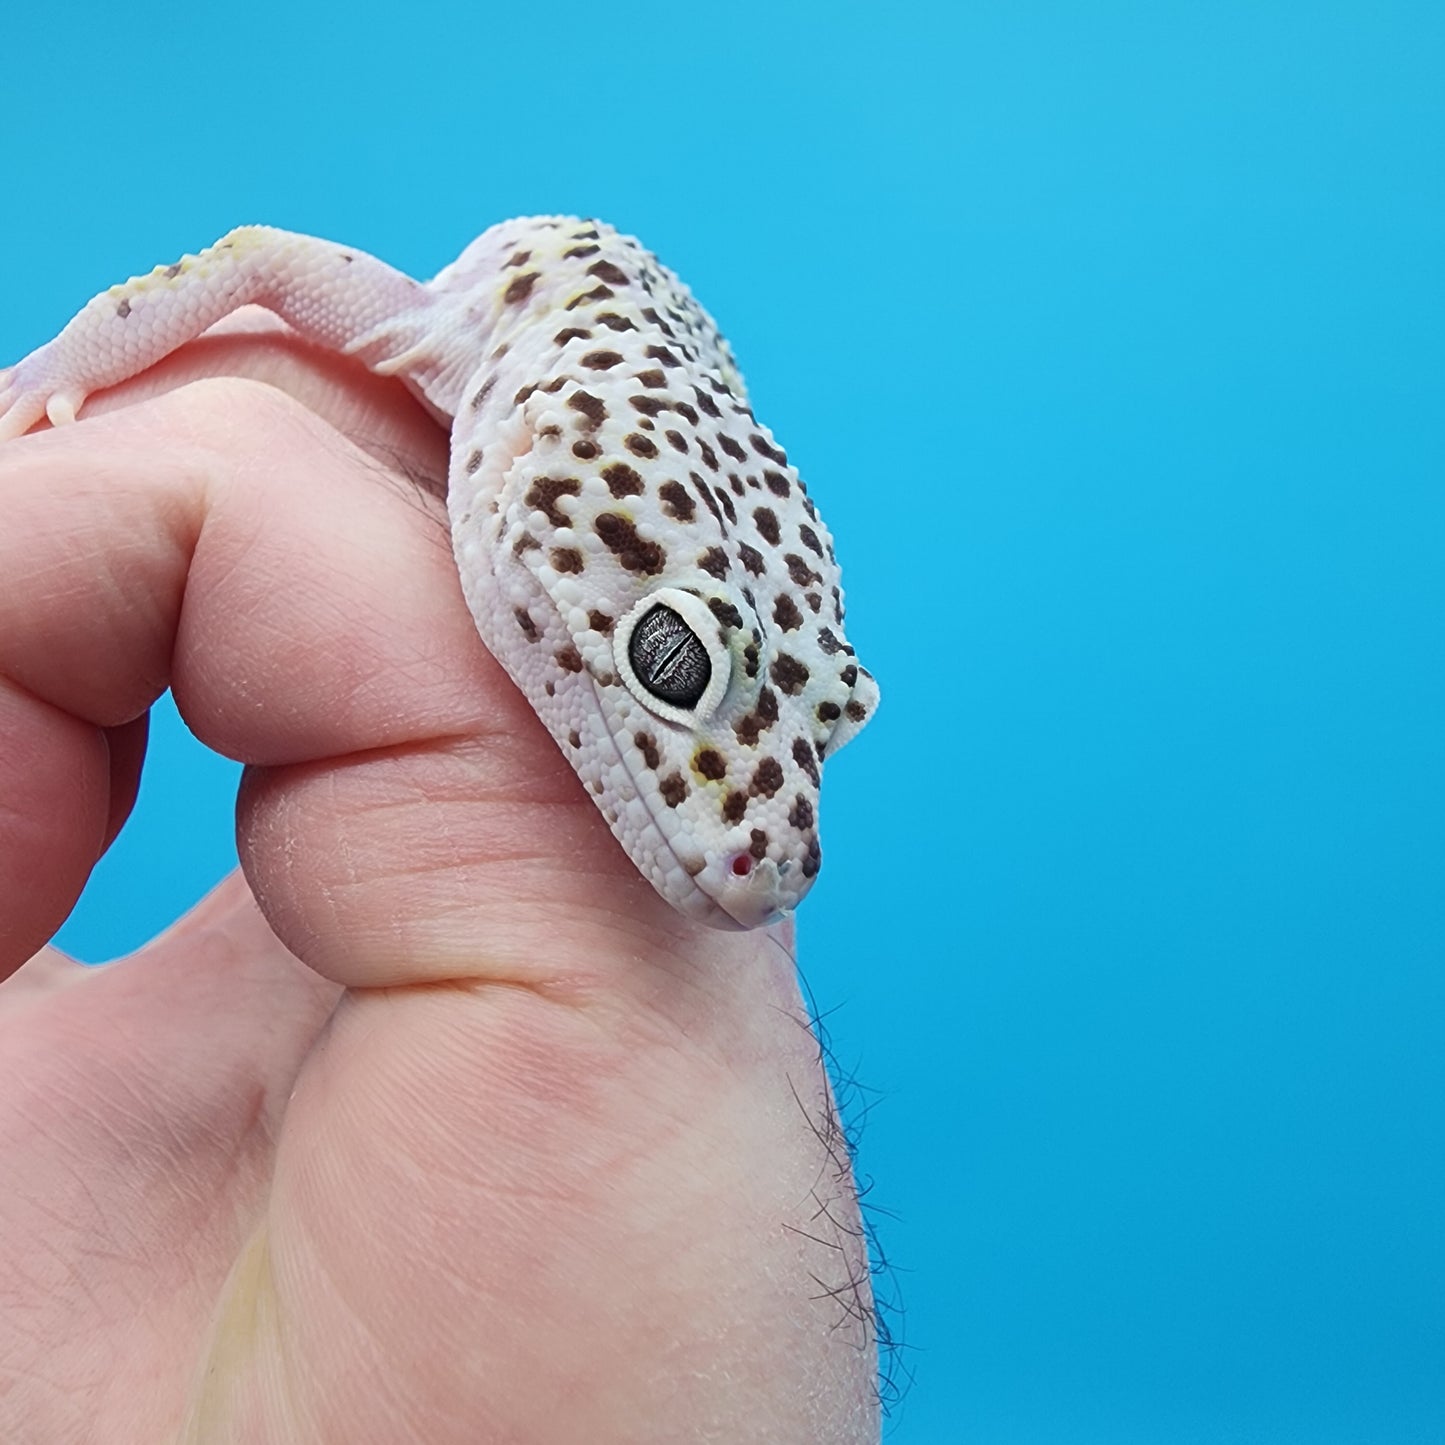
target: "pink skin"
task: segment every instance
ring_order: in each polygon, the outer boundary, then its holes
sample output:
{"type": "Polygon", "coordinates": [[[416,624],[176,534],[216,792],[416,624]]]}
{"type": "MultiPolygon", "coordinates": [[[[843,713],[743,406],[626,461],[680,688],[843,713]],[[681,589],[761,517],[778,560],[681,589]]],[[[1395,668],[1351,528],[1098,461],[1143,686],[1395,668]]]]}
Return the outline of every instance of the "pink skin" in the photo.
{"type": "Polygon", "coordinates": [[[864,1442],[878,1439],[865,1275],[852,1188],[792,967],[790,928],[730,935],[687,923],[637,877],[556,747],[478,641],[458,590],[440,504],[408,479],[444,476],[445,437],[403,390],[244,317],[86,408],[83,422],[0,446],[0,1060],[0,1439],[69,1442],[386,1442],[864,1442]],[[131,807],[144,746],[144,710],[168,683],[203,741],[250,764],[238,809],[244,870],[137,956],[88,972],[45,946],[131,807]],[[251,380],[184,381],[219,372],[263,377],[301,399],[251,380]]]}

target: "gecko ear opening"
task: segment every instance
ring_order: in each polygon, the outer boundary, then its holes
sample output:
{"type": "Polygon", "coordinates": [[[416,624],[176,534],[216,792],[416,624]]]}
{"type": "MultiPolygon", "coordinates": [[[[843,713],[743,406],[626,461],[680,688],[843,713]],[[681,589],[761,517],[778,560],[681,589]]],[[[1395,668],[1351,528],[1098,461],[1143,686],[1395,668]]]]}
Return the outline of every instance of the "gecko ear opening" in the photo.
{"type": "Polygon", "coordinates": [[[638,601],[613,631],[613,654],[619,675],[637,700],[660,718],[689,727],[707,719],[722,701],[730,679],[731,659],[716,622],[706,605],[696,595],[674,588],[660,588],[638,601]]]}

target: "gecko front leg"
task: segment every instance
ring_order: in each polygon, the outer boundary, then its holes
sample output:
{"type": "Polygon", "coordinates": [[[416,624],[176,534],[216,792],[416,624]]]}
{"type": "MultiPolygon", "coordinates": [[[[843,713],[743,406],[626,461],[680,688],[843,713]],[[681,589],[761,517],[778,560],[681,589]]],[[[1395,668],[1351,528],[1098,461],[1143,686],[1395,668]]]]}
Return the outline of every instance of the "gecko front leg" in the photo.
{"type": "MultiPolygon", "coordinates": [[[[21,435],[44,416],[57,426],[72,421],[88,396],[140,373],[235,310],[247,304],[262,304],[320,346],[354,356],[373,370],[384,371],[438,336],[436,296],[413,278],[356,249],[268,227],[238,227],[207,250],[108,289],[89,302],[55,338],[0,374],[0,440],[21,435]]],[[[439,355],[407,379],[432,402],[436,379],[449,369],[439,355]]],[[[469,347],[462,365],[475,359],[469,347]]]]}

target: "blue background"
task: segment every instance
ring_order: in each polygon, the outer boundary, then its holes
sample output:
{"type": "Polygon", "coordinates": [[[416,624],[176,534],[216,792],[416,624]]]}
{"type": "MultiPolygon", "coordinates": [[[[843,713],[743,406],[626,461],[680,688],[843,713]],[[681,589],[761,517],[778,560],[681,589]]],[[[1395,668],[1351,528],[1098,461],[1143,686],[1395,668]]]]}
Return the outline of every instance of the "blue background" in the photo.
{"type": "MultiPolygon", "coordinates": [[[[1445,787],[1444,580],[1445,8],[1426,4],[1241,3],[617,6],[561,0],[548,6],[424,3],[367,12],[269,3],[195,8],[12,6],[0,60],[6,135],[0,351],[12,358],[45,339],[94,291],[255,219],[346,240],[428,275],[492,220],[542,210],[598,214],[641,236],[694,287],[734,341],[757,403],[812,482],[846,563],[852,639],[884,683],[885,710],[830,772],[825,871],[805,914],[804,964],[851,1092],[895,1298],[893,1381],[915,1378],[890,1427],[895,1443],[1437,1442],[1445,1438],[1445,787]]],[[[60,940],[92,959],[135,946],[229,867],[233,766],[208,757],[163,713],[139,811],[60,940]]]]}

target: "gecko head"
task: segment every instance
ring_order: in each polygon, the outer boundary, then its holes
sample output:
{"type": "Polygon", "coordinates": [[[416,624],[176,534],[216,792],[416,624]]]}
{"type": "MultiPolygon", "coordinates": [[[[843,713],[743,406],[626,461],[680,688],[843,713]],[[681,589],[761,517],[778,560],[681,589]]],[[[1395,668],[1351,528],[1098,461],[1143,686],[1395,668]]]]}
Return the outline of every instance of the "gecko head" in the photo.
{"type": "Polygon", "coordinates": [[[553,380],[527,383],[515,397],[512,418],[489,444],[477,487],[498,467],[493,540],[477,565],[468,564],[466,516],[458,536],[463,575],[488,591],[473,605],[487,640],[518,681],[640,873],[680,912],[716,927],[764,926],[798,905],[820,872],[819,795],[823,763],[861,729],[877,706],[877,688],[843,636],[843,595],[830,537],[787,458],[722,376],[686,365],[632,324],[627,315],[609,313],[616,337],[603,350],[594,335],[558,332],[553,380]]]}

